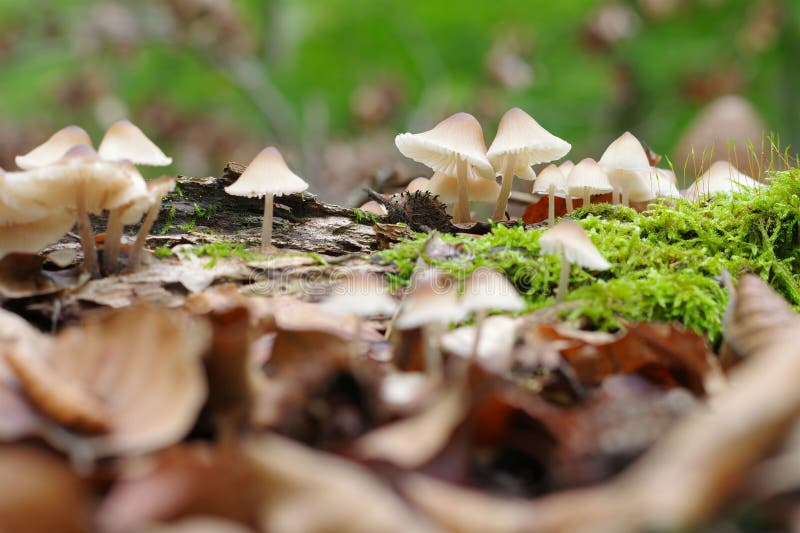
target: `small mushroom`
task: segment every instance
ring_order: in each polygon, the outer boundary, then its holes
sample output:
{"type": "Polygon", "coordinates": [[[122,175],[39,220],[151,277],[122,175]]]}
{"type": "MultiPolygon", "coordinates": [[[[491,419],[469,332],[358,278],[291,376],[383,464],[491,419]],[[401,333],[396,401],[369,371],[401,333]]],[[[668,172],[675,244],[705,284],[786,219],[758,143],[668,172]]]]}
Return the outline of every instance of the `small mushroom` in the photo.
{"type": "Polygon", "coordinates": [[[694,201],[708,199],[718,194],[723,193],[729,194],[761,187],[765,185],[742,173],[728,161],[717,161],[712,164],[707,171],[695,180],[686,192],[686,197],[694,201]]]}
{"type": "Polygon", "coordinates": [[[530,181],[535,179],[535,174],[531,168],[533,164],[549,162],[563,157],[571,148],[570,144],[548,132],[534,119],[520,108],[512,108],[504,114],[499,124],[496,136],[488,151],[487,156],[493,167],[502,178],[501,189],[492,219],[498,221],[504,218],[514,176],[530,181]]]}
{"type": "Polygon", "coordinates": [[[429,178],[421,177],[417,177],[410,181],[406,187],[405,192],[412,193],[419,191],[423,191],[428,190],[429,178]]]}
{"type": "Polygon", "coordinates": [[[511,312],[517,312],[525,309],[525,304],[516,289],[505,276],[494,270],[486,267],[479,267],[465,280],[465,290],[460,303],[466,312],[475,312],[475,322],[474,327],[476,331],[472,352],[472,359],[476,358],[484,322],[490,310],[495,310],[511,312]]]}
{"type": "Polygon", "coordinates": [[[146,215],[140,227],[133,245],[128,253],[128,268],[132,270],[137,268],[141,260],[141,255],[149,232],[158,215],[163,197],[175,189],[176,183],[175,178],[164,176],[147,182],[147,196],[141,200],[130,205],[120,214],[121,224],[133,224],[141,219],[142,213],[146,211],[146,215]]]}
{"type": "Polygon", "coordinates": [[[271,249],[273,208],[274,196],[303,192],[308,188],[308,184],[289,169],[283,157],[277,148],[270,146],[259,153],[240,176],[235,183],[225,188],[226,193],[237,196],[252,197],[264,197],[264,217],[262,225],[262,233],[261,252],[266,253],[271,249]]]}
{"type": "Polygon", "coordinates": [[[572,211],[572,206],[571,197],[568,193],[566,176],[562,172],[559,166],[551,164],[539,173],[533,184],[532,192],[539,194],[548,194],[548,225],[554,225],[555,213],[554,196],[561,195],[569,199],[569,210],[572,211]]]}
{"type": "Polygon", "coordinates": [[[27,154],[16,156],[15,161],[19,168],[25,170],[46,166],[54,163],[60,159],[72,148],[79,145],[92,146],[92,142],[88,134],[81,127],[70,125],[54,133],[47,141],[31,150],[27,154]]]}
{"type": "Polygon", "coordinates": [[[591,195],[612,192],[612,187],[606,173],[600,165],[591,158],[585,158],[576,165],[571,171],[567,178],[567,191],[569,196],[582,196],[583,200],[583,207],[588,206],[591,202],[591,195]]]}
{"type": "Polygon", "coordinates": [[[561,257],[561,268],[558,288],[556,298],[557,303],[563,301],[566,293],[570,272],[570,268],[573,263],[585,268],[601,271],[608,270],[611,266],[599,252],[583,229],[578,223],[572,220],[564,220],[542,233],[539,240],[540,254],[555,254],[561,257]]]}
{"type": "Polygon", "coordinates": [[[599,163],[607,173],[609,181],[613,188],[612,203],[619,204],[619,197],[621,193],[621,204],[629,206],[629,190],[636,188],[636,183],[641,181],[641,172],[649,173],[651,167],[645,149],[636,137],[629,132],[625,132],[610,144],[600,158],[599,163]]]}
{"type": "Polygon", "coordinates": [[[385,206],[373,200],[370,200],[359,207],[360,211],[378,216],[386,216],[388,212],[385,206]]]}
{"type": "MultiPolygon", "coordinates": [[[[459,183],[456,176],[452,176],[439,172],[435,172],[429,182],[427,188],[430,193],[439,197],[440,201],[450,204],[454,204],[457,200],[459,187],[459,183]]],[[[494,181],[481,178],[469,177],[467,180],[467,193],[469,202],[488,203],[496,203],[500,190],[500,186],[494,181]]]]}
{"type": "Polygon", "coordinates": [[[558,166],[559,170],[561,171],[564,176],[568,176],[575,164],[572,160],[565,160],[559,165],[558,166]]]}
{"type": "Polygon", "coordinates": [[[453,218],[455,223],[463,223],[469,221],[468,188],[467,181],[469,177],[486,179],[494,181],[495,177],[492,167],[486,156],[486,148],[481,127],[475,117],[466,113],[457,113],[439,123],[432,129],[418,134],[404,133],[397,136],[395,142],[401,153],[410,158],[426,165],[438,172],[457,177],[458,183],[457,201],[453,218]]]}

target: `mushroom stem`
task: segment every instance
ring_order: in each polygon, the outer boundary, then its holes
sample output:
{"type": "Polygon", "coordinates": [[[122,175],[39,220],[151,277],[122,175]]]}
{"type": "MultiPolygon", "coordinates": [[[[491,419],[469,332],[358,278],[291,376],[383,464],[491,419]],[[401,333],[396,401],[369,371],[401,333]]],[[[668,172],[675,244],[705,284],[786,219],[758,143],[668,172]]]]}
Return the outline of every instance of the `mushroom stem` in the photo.
{"type": "Polygon", "coordinates": [[[472,349],[471,354],[471,358],[474,362],[478,357],[479,342],[480,343],[482,332],[484,322],[487,316],[487,311],[483,309],[476,311],[475,318],[475,322],[473,326],[475,330],[475,335],[472,349]]]}
{"type": "Polygon", "coordinates": [[[141,255],[148,235],[156,219],[160,209],[160,198],[159,201],[153,203],[150,207],[137,234],[136,239],[129,253],[128,268],[132,270],[138,267],[141,259],[141,255]]]}
{"type": "Polygon", "coordinates": [[[621,194],[621,202],[623,206],[629,207],[629,196],[628,191],[623,190],[621,194]]]}
{"type": "Polygon", "coordinates": [[[614,186],[612,190],[612,205],[616,205],[620,203],[620,191],[618,187],[614,186]]]}
{"type": "Polygon", "coordinates": [[[556,302],[559,303],[563,301],[567,291],[571,268],[571,265],[564,253],[560,254],[561,260],[561,267],[559,281],[556,296],[556,302]]]}
{"type": "Polygon", "coordinates": [[[426,371],[435,376],[441,375],[442,367],[441,354],[439,348],[439,339],[441,331],[441,325],[435,321],[423,326],[422,330],[424,353],[426,371]]]}
{"type": "Polygon", "coordinates": [[[463,157],[458,157],[457,166],[458,194],[457,202],[454,209],[453,223],[464,223],[469,221],[470,214],[469,210],[467,180],[468,180],[467,161],[463,157]]]}
{"type": "Polygon", "coordinates": [[[271,245],[272,236],[273,210],[274,195],[270,194],[265,194],[264,201],[264,213],[262,227],[261,246],[260,250],[263,255],[275,248],[271,245]]]}
{"type": "Polygon", "coordinates": [[[93,277],[99,277],[100,274],[98,264],[97,256],[91,224],[88,214],[86,204],[85,183],[81,183],[78,188],[77,193],[76,205],[77,209],[77,222],[84,258],[83,265],[85,270],[93,277]]]}
{"type": "Polygon", "coordinates": [[[104,246],[103,261],[105,270],[107,274],[112,273],[117,265],[121,243],[121,237],[123,229],[123,225],[121,221],[121,208],[113,208],[109,212],[106,235],[104,246]]]}
{"type": "Polygon", "coordinates": [[[583,187],[583,202],[582,206],[587,207],[591,202],[591,198],[590,191],[589,187],[583,187]]]}
{"type": "Polygon", "coordinates": [[[495,210],[492,219],[495,221],[499,221],[504,219],[513,180],[516,161],[516,154],[511,153],[506,156],[505,164],[502,175],[502,181],[501,188],[499,193],[495,210]]]}
{"type": "Polygon", "coordinates": [[[573,204],[572,197],[568,192],[565,197],[566,201],[566,211],[568,214],[573,212],[574,209],[573,204]]]}
{"type": "Polygon", "coordinates": [[[554,223],[555,214],[554,201],[555,185],[551,184],[548,188],[548,225],[553,227],[554,223]]]}

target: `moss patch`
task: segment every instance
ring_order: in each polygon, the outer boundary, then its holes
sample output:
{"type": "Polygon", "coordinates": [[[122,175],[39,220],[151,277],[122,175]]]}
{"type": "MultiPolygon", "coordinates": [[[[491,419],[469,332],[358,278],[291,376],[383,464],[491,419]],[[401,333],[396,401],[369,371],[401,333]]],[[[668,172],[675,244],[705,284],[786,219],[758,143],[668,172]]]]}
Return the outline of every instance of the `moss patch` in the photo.
{"type": "MultiPolygon", "coordinates": [[[[611,330],[621,326],[624,321],[677,321],[717,342],[721,335],[721,319],[728,296],[717,280],[725,268],[736,278],[744,272],[754,272],[766,280],[795,307],[800,306],[800,169],[774,175],[770,187],[717,198],[702,205],[681,199],[674,205],[660,202],[641,214],[625,207],[600,204],[577,210],[570,216],[579,222],[612,266],[608,272],[591,272],[573,266],[567,300],[579,300],[584,304],[564,316],[569,319],[583,318],[593,328],[611,330]]],[[[532,310],[552,304],[559,274],[559,263],[554,256],[539,256],[539,238],[543,230],[496,226],[488,235],[478,238],[443,235],[445,241],[463,244],[464,257],[444,260],[425,259],[461,280],[478,266],[485,265],[505,272],[524,296],[532,310]]],[[[390,276],[395,285],[406,285],[428,235],[421,235],[377,254],[381,262],[394,264],[399,272],[390,276]]]]}

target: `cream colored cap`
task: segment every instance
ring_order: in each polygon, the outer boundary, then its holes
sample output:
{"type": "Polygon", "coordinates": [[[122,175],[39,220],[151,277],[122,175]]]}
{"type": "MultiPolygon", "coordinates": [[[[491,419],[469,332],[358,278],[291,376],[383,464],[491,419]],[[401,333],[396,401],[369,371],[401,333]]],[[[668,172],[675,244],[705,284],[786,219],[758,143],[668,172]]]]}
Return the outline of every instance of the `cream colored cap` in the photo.
{"type": "Polygon", "coordinates": [[[460,158],[467,162],[468,176],[495,180],[495,173],[486,155],[486,148],[481,127],[475,117],[466,113],[457,113],[439,123],[432,129],[418,134],[406,133],[397,135],[395,142],[401,153],[410,158],[426,165],[438,172],[453,176],[457,175],[457,163],[460,158]]]}
{"type": "Polygon", "coordinates": [[[559,169],[565,177],[568,176],[572,169],[574,168],[575,164],[572,160],[565,160],[559,165],[558,166],[559,169]]]}
{"type": "MultiPolygon", "coordinates": [[[[500,191],[500,187],[496,181],[481,178],[469,177],[467,181],[468,200],[472,202],[491,203],[495,203],[500,191]]],[[[437,195],[443,203],[451,203],[456,201],[458,193],[458,180],[456,176],[451,176],[440,172],[436,172],[429,181],[427,189],[432,194],[437,195]]]]}
{"type": "Polygon", "coordinates": [[[557,165],[550,164],[539,173],[533,184],[533,193],[542,194],[548,194],[552,185],[556,194],[563,195],[567,193],[567,179],[557,165]]]}
{"type": "Polygon", "coordinates": [[[70,125],[61,129],[52,135],[47,141],[31,150],[27,154],[16,156],[15,161],[19,168],[25,170],[46,166],[54,163],[62,157],[73,147],[80,145],[92,146],[92,142],[86,131],[79,127],[74,125],[70,125]]]}
{"type": "Polygon", "coordinates": [[[530,167],[534,164],[552,161],[563,157],[571,148],[570,144],[547,131],[533,118],[520,108],[512,108],[503,115],[499,124],[496,136],[486,155],[496,171],[501,172],[504,167],[506,158],[510,154],[515,154],[517,158],[514,174],[520,179],[531,180],[535,179],[535,174],[530,167]]]}
{"type": "Polygon", "coordinates": [[[120,220],[125,225],[129,225],[137,223],[150,208],[152,206],[161,202],[164,197],[175,189],[176,181],[175,177],[163,176],[156,179],[146,181],[147,194],[131,203],[123,209],[120,220]]]}
{"type": "Polygon", "coordinates": [[[333,294],[321,305],[321,309],[325,312],[332,315],[346,315],[350,314],[364,317],[375,316],[391,316],[397,308],[397,302],[387,293],[385,285],[377,276],[366,273],[357,273],[348,276],[334,288],[333,294]]]}
{"type": "Polygon", "coordinates": [[[602,256],[581,226],[573,220],[564,220],[542,233],[539,242],[542,254],[557,254],[566,258],[570,263],[577,264],[582,267],[594,270],[608,270],[611,266],[606,259],[602,256]]]}
{"type": "Polygon", "coordinates": [[[32,219],[26,212],[15,221],[12,215],[13,211],[8,210],[8,206],[0,206],[0,257],[13,252],[21,252],[34,253],[48,245],[57,241],[62,237],[74,226],[76,218],[75,214],[62,210],[53,211],[44,217],[32,219]]]}
{"type": "Polygon", "coordinates": [[[612,187],[605,171],[597,162],[590,158],[585,158],[574,166],[567,178],[567,192],[572,196],[582,196],[584,188],[588,188],[591,194],[602,193],[606,193],[612,191],[612,187]]]}
{"type": "Polygon", "coordinates": [[[128,120],[121,120],[114,123],[106,132],[98,148],[98,154],[101,158],[112,161],[118,161],[127,160],[137,165],[158,166],[169,166],[172,162],[172,158],[168,157],[136,126],[128,120]]]}
{"type": "Polygon", "coordinates": [[[625,132],[610,144],[602,155],[599,161],[600,166],[606,171],[611,185],[628,193],[633,200],[634,190],[643,191],[641,172],[649,173],[650,165],[647,155],[640,141],[630,132],[625,132]]]}
{"type": "Polygon", "coordinates": [[[447,323],[460,321],[468,313],[460,304],[454,280],[437,270],[431,269],[426,269],[424,274],[412,276],[411,292],[406,297],[402,304],[396,324],[399,329],[410,329],[433,323],[447,323]]]}
{"type": "Polygon", "coordinates": [[[385,206],[373,200],[371,200],[358,207],[362,211],[379,216],[385,216],[388,212],[385,206]]]}
{"type": "Polygon", "coordinates": [[[295,193],[299,193],[307,190],[308,184],[289,169],[283,157],[277,148],[270,146],[261,151],[248,166],[235,183],[225,188],[226,193],[237,196],[252,197],[262,197],[267,194],[278,196],[295,193]]]}
{"type": "Polygon", "coordinates": [[[428,190],[429,182],[430,182],[429,178],[421,177],[417,177],[407,184],[405,191],[411,193],[419,191],[424,191],[428,190]]]}
{"type": "Polygon", "coordinates": [[[721,193],[725,193],[730,194],[764,186],[765,185],[744,174],[727,161],[718,161],[713,163],[705,173],[695,180],[686,192],[686,197],[693,200],[705,198],[709,198],[721,193]]]}
{"type": "Polygon", "coordinates": [[[482,310],[497,310],[514,312],[525,310],[525,304],[516,289],[504,275],[490,268],[484,267],[479,267],[465,280],[465,290],[461,300],[461,304],[467,312],[482,310]]]}

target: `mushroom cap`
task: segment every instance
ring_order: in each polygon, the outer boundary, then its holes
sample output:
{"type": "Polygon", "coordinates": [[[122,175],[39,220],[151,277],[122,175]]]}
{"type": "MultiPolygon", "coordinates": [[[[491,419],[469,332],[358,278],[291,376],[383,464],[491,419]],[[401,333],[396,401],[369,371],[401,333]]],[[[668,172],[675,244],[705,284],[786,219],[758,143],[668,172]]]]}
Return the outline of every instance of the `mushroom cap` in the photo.
{"type": "Polygon", "coordinates": [[[465,290],[461,300],[461,305],[467,312],[482,310],[521,311],[525,309],[525,304],[515,287],[509,281],[506,276],[488,267],[479,267],[465,280],[465,290]]]}
{"type": "MultiPolygon", "coordinates": [[[[489,203],[495,203],[500,191],[500,187],[496,181],[473,177],[468,177],[467,182],[468,200],[472,202],[489,203]]],[[[457,201],[458,189],[458,180],[456,176],[452,175],[448,175],[440,172],[436,172],[429,181],[427,189],[432,194],[439,196],[440,200],[446,203],[451,203],[457,201]]]]}
{"type": "Polygon", "coordinates": [[[488,151],[487,156],[496,171],[501,172],[504,167],[507,156],[513,153],[517,157],[514,174],[521,179],[532,180],[536,177],[529,165],[552,161],[563,157],[571,148],[570,144],[545,130],[536,120],[523,110],[515,107],[506,112],[501,119],[495,138],[488,151]]]}
{"type": "Polygon", "coordinates": [[[396,324],[399,329],[410,329],[433,323],[447,323],[459,321],[464,318],[467,312],[460,304],[454,280],[435,269],[425,269],[412,276],[412,291],[402,303],[396,324]]]}
{"type": "Polygon", "coordinates": [[[167,156],[136,126],[128,120],[119,120],[108,128],[98,148],[98,154],[101,158],[113,161],[127,160],[137,165],[158,166],[169,166],[173,159],[167,156]]]}
{"type": "Polygon", "coordinates": [[[396,136],[395,143],[403,155],[428,166],[434,170],[452,176],[457,175],[457,163],[459,159],[466,160],[468,176],[494,180],[495,172],[486,155],[486,148],[481,127],[475,116],[465,113],[457,113],[442,121],[430,130],[417,134],[403,133],[396,136]]]}
{"type": "Polygon", "coordinates": [[[636,202],[645,201],[657,198],[680,198],[680,192],[677,188],[674,182],[675,177],[673,172],[653,167],[649,172],[639,172],[648,186],[645,188],[637,188],[629,191],[629,200],[636,202]]]}
{"type": "Polygon", "coordinates": [[[13,252],[20,252],[35,253],[48,245],[57,241],[67,233],[75,225],[76,215],[65,210],[55,210],[46,215],[39,218],[31,219],[27,214],[20,220],[15,221],[9,217],[7,211],[0,207],[0,246],[0,257],[13,252]]]}
{"type": "Polygon", "coordinates": [[[271,146],[264,149],[257,155],[240,176],[235,183],[225,188],[226,193],[237,196],[252,197],[262,197],[267,194],[278,196],[295,193],[299,193],[307,190],[308,184],[289,169],[282,155],[277,148],[271,146]]]}
{"type": "Polygon", "coordinates": [[[591,194],[602,193],[606,193],[612,191],[612,187],[605,171],[596,161],[590,158],[585,158],[573,167],[567,178],[567,190],[569,195],[574,196],[579,196],[583,194],[584,188],[588,188],[591,194]]]}
{"type": "Polygon", "coordinates": [[[373,200],[371,200],[359,206],[359,210],[379,216],[385,216],[388,212],[385,206],[373,200]]]}
{"type": "Polygon", "coordinates": [[[428,190],[429,178],[422,177],[418,177],[410,181],[406,187],[405,191],[411,193],[428,190]]]}
{"type": "Polygon", "coordinates": [[[575,164],[572,160],[566,160],[559,164],[558,167],[559,169],[565,177],[569,175],[569,172],[574,168],[575,164]]]}
{"type": "Polygon", "coordinates": [[[35,205],[49,209],[75,209],[77,205],[77,194],[81,186],[84,187],[87,210],[92,213],[99,213],[106,209],[111,209],[125,205],[145,196],[147,192],[145,180],[133,165],[126,161],[117,162],[100,159],[92,148],[84,145],[79,145],[72,148],[59,160],[51,165],[22,172],[9,173],[5,175],[7,185],[12,192],[12,197],[22,203],[35,205]]]}
{"type": "Polygon", "coordinates": [[[556,194],[562,195],[567,194],[567,179],[558,166],[550,164],[539,173],[533,184],[532,192],[539,194],[549,194],[549,188],[552,185],[556,194]]]}
{"type": "Polygon", "coordinates": [[[686,197],[695,200],[703,198],[709,198],[721,193],[726,193],[741,192],[747,189],[762,187],[763,184],[744,174],[727,161],[716,161],[711,165],[707,171],[695,180],[686,192],[686,197]]]}
{"type": "Polygon", "coordinates": [[[560,222],[551,228],[542,233],[539,242],[542,254],[556,254],[566,258],[571,264],[577,264],[582,267],[594,270],[608,270],[612,265],[602,256],[584,230],[577,222],[568,219],[560,222]]]}
{"type": "Polygon", "coordinates": [[[375,316],[385,316],[392,315],[397,307],[397,303],[386,291],[385,284],[376,276],[365,273],[361,273],[353,276],[348,276],[336,286],[332,295],[321,305],[321,309],[325,312],[332,315],[346,315],[350,314],[364,317],[375,316]]]}
{"type": "Polygon", "coordinates": [[[664,179],[666,179],[674,185],[678,184],[677,183],[677,179],[675,174],[673,170],[669,169],[665,169],[654,167],[656,172],[664,179]]]}
{"type": "Polygon", "coordinates": [[[637,138],[629,132],[625,132],[610,144],[600,158],[599,163],[607,172],[609,181],[613,186],[633,194],[627,189],[632,188],[644,189],[639,172],[648,172],[650,168],[649,160],[643,146],[637,138]]]}
{"type": "Polygon", "coordinates": [[[16,156],[15,161],[17,165],[20,169],[27,170],[49,165],[54,163],[63,157],[67,151],[74,147],[79,145],[92,146],[92,142],[86,131],[79,127],[74,125],[70,125],[63,128],[55,133],[45,142],[23,155],[16,156]]]}
{"type": "Polygon", "coordinates": [[[152,206],[161,202],[163,197],[174,190],[176,185],[176,179],[168,176],[163,176],[156,179],[146,181],[147,193],[146,195],[136,199],[122,210],[120,220],[125,225],[136,224],[150,208],[152,206]]]}

